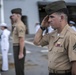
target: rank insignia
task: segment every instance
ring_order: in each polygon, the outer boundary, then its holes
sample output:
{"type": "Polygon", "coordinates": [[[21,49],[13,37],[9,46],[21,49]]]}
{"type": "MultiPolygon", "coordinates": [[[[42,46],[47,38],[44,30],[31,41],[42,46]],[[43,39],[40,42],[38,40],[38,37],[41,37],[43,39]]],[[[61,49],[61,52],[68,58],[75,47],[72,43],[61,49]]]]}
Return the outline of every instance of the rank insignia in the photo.
{"type": "Polygon", "coordinates": [[[73,51],[76,47],[76,42],[73,47],[73,51]]]}

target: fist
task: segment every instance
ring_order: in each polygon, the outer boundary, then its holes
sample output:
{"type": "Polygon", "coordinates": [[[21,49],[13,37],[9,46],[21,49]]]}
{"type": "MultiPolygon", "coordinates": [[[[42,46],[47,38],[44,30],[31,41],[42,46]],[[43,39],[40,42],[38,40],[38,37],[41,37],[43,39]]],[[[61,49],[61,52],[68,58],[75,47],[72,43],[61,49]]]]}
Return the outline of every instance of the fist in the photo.
{"type": "Polygon", "coordinates": [[[19,55],[19,59],[22,59],[24,56],[24,54],[22,53],[20,54],[19,55]]]}

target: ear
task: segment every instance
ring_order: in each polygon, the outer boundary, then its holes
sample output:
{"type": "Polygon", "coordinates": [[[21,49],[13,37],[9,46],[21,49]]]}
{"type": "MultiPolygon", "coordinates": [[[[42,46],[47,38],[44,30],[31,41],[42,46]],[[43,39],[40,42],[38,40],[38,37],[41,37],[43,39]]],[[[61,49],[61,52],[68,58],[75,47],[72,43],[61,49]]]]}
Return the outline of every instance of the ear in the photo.
{"type": "Polygon", "coordinates": [[[64,15],[62,13],[61,15],[61,20],[63,20],[64,19],[64,15]]]}
{"type": "Polygon", "coordinates": [[[22,15],[18,14],[18,17],[21,18],[21,16],[22,15]]]}

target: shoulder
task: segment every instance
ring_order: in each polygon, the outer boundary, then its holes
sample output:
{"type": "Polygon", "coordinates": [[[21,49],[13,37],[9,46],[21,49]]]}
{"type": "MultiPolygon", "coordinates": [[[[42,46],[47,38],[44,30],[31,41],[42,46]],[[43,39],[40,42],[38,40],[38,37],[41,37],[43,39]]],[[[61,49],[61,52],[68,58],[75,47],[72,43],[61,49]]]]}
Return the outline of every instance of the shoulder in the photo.
{"type": "Polygon", "coordinates": [[[68,29],[67,33],[67,37],[70,38],[71,37],[76,38],[76,31],[71,28],[69,29],[68,29]]]}
{"type": "Polygon", "coordinates": [[[7,35],[11,33],[12,32],[7,29],[5,29],[4,34],[7,35]]]}
{"type": "Polygon", "coordinates": [[[26,29],[26,24],[25,26],[23,22],[19,22],[16,27],[19,29],[22,29],[20,28],[25,29],[26,29]]]}

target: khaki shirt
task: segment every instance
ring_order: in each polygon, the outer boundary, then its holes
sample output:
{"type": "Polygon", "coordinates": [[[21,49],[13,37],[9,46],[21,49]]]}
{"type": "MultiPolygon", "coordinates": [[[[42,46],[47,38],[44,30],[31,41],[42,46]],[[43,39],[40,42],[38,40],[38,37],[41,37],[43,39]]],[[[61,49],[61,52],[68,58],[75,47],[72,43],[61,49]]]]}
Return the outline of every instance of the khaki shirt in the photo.
{"type": "Polygon", "coordinates": [[[71,68],[71,61],[76,61],[76,32],[72,29],[71,28],[69,25],[66,25],[61,33],[58,35],[57,30],[56,30],[53,32],[44,36],[43,37],[40,43],[41,43],[42,46],[49,45],[48,50],[49,48],[48,57],[48,66],[50,71],[50,69],[61,70],[66,70],[71,68]]]}
{"type": "Polygon", "coordinates": [[[19,21],[21,22],[19,22],[14,25],[15,27],[14,26],[12,37],[13,35],[13,43],[14,45],[18,45],[19,43],[19,37],[23,37],[25,40],[25,35],[26,29],[25,24],[24,26],[23,22],[19,21]]]}

